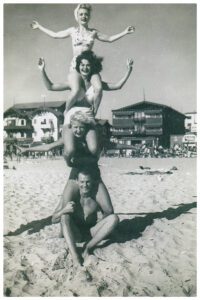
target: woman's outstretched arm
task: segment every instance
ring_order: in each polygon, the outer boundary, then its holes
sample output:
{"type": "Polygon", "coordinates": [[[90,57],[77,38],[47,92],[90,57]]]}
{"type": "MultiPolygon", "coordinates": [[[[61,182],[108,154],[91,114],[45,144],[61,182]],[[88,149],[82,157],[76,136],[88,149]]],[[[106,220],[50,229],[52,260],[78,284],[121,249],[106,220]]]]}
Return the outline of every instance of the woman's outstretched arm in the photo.
{"type": "Polygon", "coordinates": [[[100,41],[104,42],[108,42],[110,43],[115,41],[119,39],[128,34],[130,34],[134,32],[135,31],[135,27],[133,26],[128,26],[125,30],[120,33],[110,36],[105,34],[103,34],[97,31],[96,38],[100,41]]]}
{"type": "Polygon", "coordinates": [[[103,90],[108,91],[117,90],[122,88],[128,79],[132,71],[133,65],[133,61],[132,59],[128,59],[126,65],[127,63],[127,71],[125,75],[116,83],[110,83],[102,82],[102,84],[103,90]]]}
{"type": "Polygon", "coordinates": [[[38,67],[40,70],[41,71],[43,80],[45,85],[48,90],[55,91],[59,91],[70,90],[70,86],[69,86],[68,82],[60,83],[52,83],[48,76],[47,75],[45,68],[45,60],[43,58],[39,58],[38,67]]]}
{"type": "Polygon", "coordinates": [[[57,32],[55,32],[46,28],[38,23],[36,20],[33,20],[32,24],[31,22],[31,28],[34,29],[38,29],[43,32],[49,36],[53,38],[57,39],[61,38],[60,39],[69,37],[71,33],[72,29],[73,28],[69,28],[65,30],[57,32]]]}

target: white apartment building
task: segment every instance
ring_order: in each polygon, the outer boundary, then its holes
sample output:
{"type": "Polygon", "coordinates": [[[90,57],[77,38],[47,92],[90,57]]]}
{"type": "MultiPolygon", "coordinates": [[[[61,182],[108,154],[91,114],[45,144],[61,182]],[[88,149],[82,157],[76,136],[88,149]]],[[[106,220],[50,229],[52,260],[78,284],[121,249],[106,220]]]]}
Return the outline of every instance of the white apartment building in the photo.
{"type": "Polygon", "coordinates": [[[185,120],[185,127],[187,131],[187,132],[196,133],[197,133],[197,113],[195,112],[189,112],[185,113],[185,114],[187,118],[185,120]]]}

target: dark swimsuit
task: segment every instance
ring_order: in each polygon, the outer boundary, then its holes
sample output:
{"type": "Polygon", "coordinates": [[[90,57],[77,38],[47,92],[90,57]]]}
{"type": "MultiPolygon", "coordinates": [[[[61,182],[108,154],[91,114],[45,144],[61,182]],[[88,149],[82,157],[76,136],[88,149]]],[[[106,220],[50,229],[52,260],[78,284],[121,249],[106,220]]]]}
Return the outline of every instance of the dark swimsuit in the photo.
{"type": "Polygon", "coordinates": [[[96,225],[97,221],[97,211],[88,216],[85,220],[82,206],[81,207],[80,203],[77,203],[77,211],[79,211],[79,215],[73,214],[72,215],[73,222],[75,223],[79,230],[81,234],[82,240],[83,241],[90,240],[92,237],[90,232],[90,228],[91,228],[96,225]]]}

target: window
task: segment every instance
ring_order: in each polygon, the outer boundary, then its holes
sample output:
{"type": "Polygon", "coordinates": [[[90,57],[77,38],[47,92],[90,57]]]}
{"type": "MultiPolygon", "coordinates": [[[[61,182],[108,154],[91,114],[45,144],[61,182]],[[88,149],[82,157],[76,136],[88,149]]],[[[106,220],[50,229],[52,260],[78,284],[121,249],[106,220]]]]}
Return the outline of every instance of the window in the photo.
{"type": "Polygon", "coordinates": [[[25,120],[21,120],[21,124],[22,126],[25,125],[25,120]]]}
{"type": "Polygon", "coordinates": [[[46,124],[46,120],[45,118],[42,122],[41,120],[41,124],[45,125],[46,124]]]}
{"type": "Polygon", "coordinates": [[[33,123],[36,124],[37,124],[37,119],[34,119],[33,123]]]}

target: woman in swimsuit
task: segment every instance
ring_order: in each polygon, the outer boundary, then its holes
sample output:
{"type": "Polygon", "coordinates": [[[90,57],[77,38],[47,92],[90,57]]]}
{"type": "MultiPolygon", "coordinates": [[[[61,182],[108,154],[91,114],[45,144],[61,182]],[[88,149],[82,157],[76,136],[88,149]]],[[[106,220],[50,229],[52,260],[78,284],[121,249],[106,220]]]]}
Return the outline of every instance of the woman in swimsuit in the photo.
{"type": "MultiPolygon", "coordinates": [[[[79,98],[78,99],[79,91],[81,88],[81,77],[79,73],[76,69],[76,59],[83,51],[92,50],[95,39],[103,42],[107,42],[111,43],[121,38],[126,35],[134,32],[135,28],[132,26],[128,26],[125,30],[120,33],[110,36],[100,33],[98,30],[89,28],[88,25],[90,19],[91,11],[91,4],[79,4],[74,11],[74,15],[76,20],[78,24],[78,27],[71,27],[65,30],[57,32],[54,32],[40,25],[37,21],[33,21],[31,25],[32,29],[38,29],[40,30],[49,36],[57,39],[61,39],[71,37],[72,39],[73,57],[70,68],[70,72],[68,77],[68,81],[70,85],[70,93],[68,97],[68,105],[73,106],[79,98]]],[[[93,87],[93,96],[95,100],[94,104],[94,114],[96,114],[102,97],[102,91],[103,89],[100,74],[96,73],[91,76],[90,83],[93,87]]]]}
{"type": "MultiPolygon", "coordinates": [[[[70,167],[74,156],[76,152],[76,138],[79,138],[81,127],[78,127],[76,131],[76,137],[71,127],[70,119],[73,114],[78,111],[83,113],[85,117],[85,123],[87,123],[87,131],[85,136],[85,140],[88,150],[93,156],[96,161],[99,156],[101,150],[100,147],[100,140],[98,136],[94,110],[95,102],[93,87],[91,83],[91,77],[95,74],[101,71],[102,67],[101,63],[102,59],[95,56],[92,51],[86,51],[77,57],[76,64],[76,68],[77,72],[79,72],[81,80],[81,88],[77,97],[76,103],[72,106],[71,103],[67,102],[66,107],[65,115],[65,119],[63,127],[63,137],[65,152],[65,157],[67,162],[70,167]]],[[[45,70],[45,64],[44,59],[39,58],[39,69],[41,70],[43,79],[47,89],[54,91],[58,91],[71,90],[71,82],[68,81],[63,83],[52,83],[48,77],[45,70]]],[[[132,71],[133,60],[128,58],[127,63],[127,71],[125,75],[116,83],[110,83],[102,82],[103,90],[107,91],[111,91],[121,89],[126,82],[130,75],[132,71]]]]}

